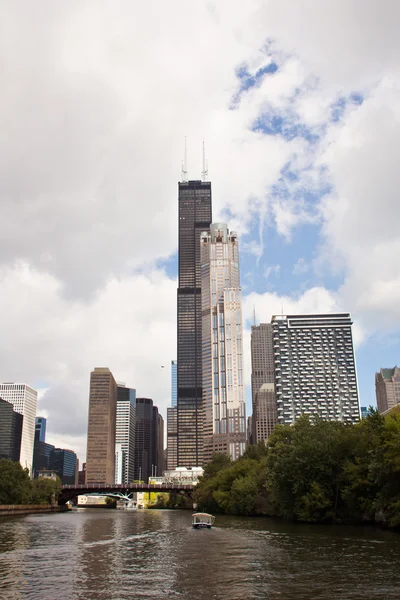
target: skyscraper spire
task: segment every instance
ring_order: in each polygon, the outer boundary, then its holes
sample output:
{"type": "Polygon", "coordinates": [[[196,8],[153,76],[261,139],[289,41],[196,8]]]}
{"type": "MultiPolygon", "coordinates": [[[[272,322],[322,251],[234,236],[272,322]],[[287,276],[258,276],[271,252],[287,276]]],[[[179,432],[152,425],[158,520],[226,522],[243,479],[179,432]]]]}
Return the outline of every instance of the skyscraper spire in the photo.
{"type": "Polygon", "coordinates": [[[182,182],[187,182],[188,180],[187,160],[187,150],[186,135],[185,137],[185,141],[184,158],[184,162],[183,160],[182,165],[181,178],[182,182]]]}
{"type": "Polygon", "coordinates": [[[205,147],[204,138],[203,141],[202,159],[202,163],[203,169],[201,174],[202,176],[201,178],[203,182],[207,181],[208,177],[208,165],[206,161],[205,154],[205,147]]]}

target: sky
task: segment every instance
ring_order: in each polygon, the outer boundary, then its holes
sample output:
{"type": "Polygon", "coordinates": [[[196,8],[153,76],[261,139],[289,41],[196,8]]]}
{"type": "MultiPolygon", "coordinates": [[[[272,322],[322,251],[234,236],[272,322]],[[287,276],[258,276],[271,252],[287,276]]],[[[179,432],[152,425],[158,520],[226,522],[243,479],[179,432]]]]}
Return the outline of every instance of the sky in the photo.
{"type": "Polygon", "coordinates": [[[200,179],[204,138],[213,193],[213,220],[225,220],[240,236],[247,386],[250,382],[250,330],[255,310],[257,322],[269,322],[273,314],[344,311],[352,314],[361,405],[375,404],[374,372],[398,363],[400,344],[400,205],[398,201],[400,137],[400,4],[394,0],[297,0],[196,0],[149,0],[145,3],[134,0],[0,0],[0,65],[2,88],[0,96],[0,333],[0,381],[26,382],[39,390],[38,415],[47,416],[47,442],[76,450],[82,461],[85,455],[90,370],[97,366],[109,366],[116,379],[137,390],[137,396],[151,397],[164,415],[170,400],[170,361],[176,357],[177,186],[187,136],[189,179],[200,179]]]}

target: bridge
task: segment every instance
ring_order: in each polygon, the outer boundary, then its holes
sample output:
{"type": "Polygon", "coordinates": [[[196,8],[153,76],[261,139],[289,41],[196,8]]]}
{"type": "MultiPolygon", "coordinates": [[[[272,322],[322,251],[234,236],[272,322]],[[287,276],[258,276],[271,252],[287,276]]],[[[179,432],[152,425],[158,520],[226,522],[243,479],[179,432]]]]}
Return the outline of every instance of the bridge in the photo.
{"type": "Polygon", "coordinates": [[[108,493],[113,496],[123,496],[128,497],[131,493],[136,492],[163,493],[161,492],[178,493],[183,493],[191,497],[194,488],[193,484],[168,483],[156,484],[133,483],[131,484],[92,484],[70,485],[63,485],[58,500],[58,504],[63,504],[79,495],[96,494],[106,495],[108,493]]]}

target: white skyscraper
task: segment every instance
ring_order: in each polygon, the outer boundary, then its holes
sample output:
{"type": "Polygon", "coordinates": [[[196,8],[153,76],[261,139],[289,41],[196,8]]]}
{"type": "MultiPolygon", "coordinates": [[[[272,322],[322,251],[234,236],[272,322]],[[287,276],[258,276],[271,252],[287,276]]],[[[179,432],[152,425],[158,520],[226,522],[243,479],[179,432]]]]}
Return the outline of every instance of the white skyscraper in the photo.
{"type": "Polygon", "coordinates": [[[292,424],[303,414],[313,415],[328,420],[355,422],[360,421],[360,412],[352,334],[352,321],[349,313],[330,314],[280,315],[272,317],[275,372],[275,385],[277,420],[278,424],[292,424]]]}
{"type": "Polygon", "coordinates": [[[115,483],[132,483],[134,480],[134,464],[135,442],[136,418],[136,390],[125,387],[124,384],[118,383],[117,396],[116,429],[116,436],[115,441],[116,451],[116,460],[115,483]]]}
{"type": "Polygon", "coordinates": [[[210,233],[204,232],[201,236],[201,250],[202,349],[203,383],[203,417],[202,422],[204,446],[203,462],[207,463],[214,452],[228,453],[235,460],[245,451],[246,433],[245,400],[243,379],[242,306],[239,269],[239,252],[237,234],[229,231],[225,223],[211,224],[210,233]]]}
{"type": "Polygon", "coordinates": [[[28,468],[30,473],[32,472],[33,455],[35,431],[35,423],[37,404],[37,391],[26,384],[12,383],[0,383],[0,398],[13,404],[15,411],[23,415],[23,420],[20,455],[20,463],[24,468],[28,468]]]}

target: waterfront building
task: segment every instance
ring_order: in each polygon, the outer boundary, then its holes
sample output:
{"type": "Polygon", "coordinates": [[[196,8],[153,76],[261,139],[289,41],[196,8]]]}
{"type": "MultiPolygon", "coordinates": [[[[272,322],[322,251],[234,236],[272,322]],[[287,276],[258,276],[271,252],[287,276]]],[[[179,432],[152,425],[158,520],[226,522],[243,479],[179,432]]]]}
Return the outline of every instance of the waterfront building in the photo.
{"type": "Polygon", "coordinates": [[[85,462],[83,463],[82,464],[82,468],[78,473],[78,484],[81,485],[85,485],[86,483],[86,462],[85,462]]]}
{"type": "Polygon", "coordinates": [[[52,455],[51,467],[57,474],[60,477],[62,484],[69,485],[74,485],[76,482],[76,476],[77,456],[75,452],[68,449],[54,448],[52,455]]]}
{"type": "Polygon", "coordinates": [[[45,442],[46,432],[46,425],[47,421],[45,417],[36,417],[35,422],[35,442],[37,438],[39,442],[45,442]]]}
{"type": "Polygon", "coordinates": [[[229,232],[227,225],[223,223],[211,224],[210,232],[202,232],[200,245],[201,267],[202,349],[204,464],[210,461],[214,452],[229,454],[234,461],[242,455],[246,446],[246,429],[245,400],[243,376],[243,351],[242,302],[240,283],[238,238],[236,232],[229,232]]]}
{"type": "Polygon", "coordinates": [[[392,408],[397,404],[400,403],[400,369],[396,366],[392,368],[381,368],[380,371],[375,374],[375,383],[377,407],[380,414],[392,408]]]}
{"type": "Polygon", "coordinates": [[[123,482],[123,455],[122,444],[117,442],[115,446],[115,483],[118,484],[122,484],[123,482]]]}
{"type": "Polygon", "coordinates": [[[275,371],[275,389],[278,423],[293,423],[303,414],[315,415],[324,419],[351,422],[359,421],[360,415],[355,361],[351,326],[352,322],[349,313],[335,314],[284,315],[272,316],[275,371]]]}
{"type": "Polygon", "coordinates": [[[171,364],[171,406],[174,408],[178,407],[177,406],[177,361],[172,359],[171,364]]]}
{"type": "Polygon", "coordinates": [[[200,477],[202,477],[204,473],[203,467],[194,467],[190,468],[180,467],[175,468],[177,469],[169,470],[165,471],[163,479],[164,483],[187,484],[197,484],[200,477]]]}
{"type": "Polygon", "coordinates": [[[251,376],[252,398],[252,428],[251,437],[254,444],[261,442],[259,441],[267,442],[269,436],[272,432],[276,424],[277,416],[274,377],[274,360],[273,329],[272,324],[263,323],[251,327],[251,361],[252,367],[251,376]]]}
{"type": "Polygon", "coordinates": [[[118,453],[117,445],[122,453],[122,464],[118,464],[118,468],[122,469],[121,473],[116,475],[115,483],[132,483],[134,479],[134,464],[135,446],[136,424],[136,390],[125,386],[126,385],[118,382],[117,397],[116,430],[116,458],[118,453]]]}
{"type": "Polygon", "coordinates": [[[111,484],[115,483],[115,448],[116,426],[117,396],[117,384],[109,368],[96,368],[91,372],[90,383],[87,449],[86,472],[86,484],[111,484]]]}
{"type": "Polygon", "coordinates": [[[200,259],[200,234],[209,231],[212,218],[211,183],[204,181],[184,181],[179,183],[178,211],[179,217],[178,278],[177,304],[177,461],[180,466],[200,465],[202,458],[202,359],[201,284],[200,259]]]}
{"type": "Polygon", "coordinates": [[[136,422],[135,445],[135,451],[134,458],[135,464],[134,479],[148,483],[148,479],[152,474],[153,454],[153,403],[152,399],[146,398],[136,398],[136,422]]]}
{"type": "Polygon", "coordinates": [[[35,423],[37,404],[37,391],[28,385],[19,383],[0,383],[0,398],[12,404],[15,411],[24,416],[23,417],[20,454],[20,462],[23,468],[27,468],[32,475],[32,469],[33,453],[35,433],[35,423]]]}
{"type": "Polygon", "coordinates": [[[168,407],[167,410],[167,467],[166,465],[167,470],[174,470],[177,466],[177,407],[168,407]]]}
{"type": "Polygon", "coordinates": [[[161,414],[158,411],[157,418],[157,450],[155,462],[155,475],[162,476],[163,473],[166,467],[165,464],[164,441],[164,420],[161,414]]]}
{"type": "Polygon", "coordinates": [[[10,459],[16,462],[20,461],[20,455],[23,423],[23,416],[14,410],[13,404],[0,398],[0,458],[10,459]]]}
{"type": "Polygon", "coordinates": [[[41,441],[37,438],[35,438],[33,460],[33,468],[32,470],[34,479],[38,477],[41,471],[45,470],[49,470],[53,468],[53,454],[56,446],[41,441]]]}

